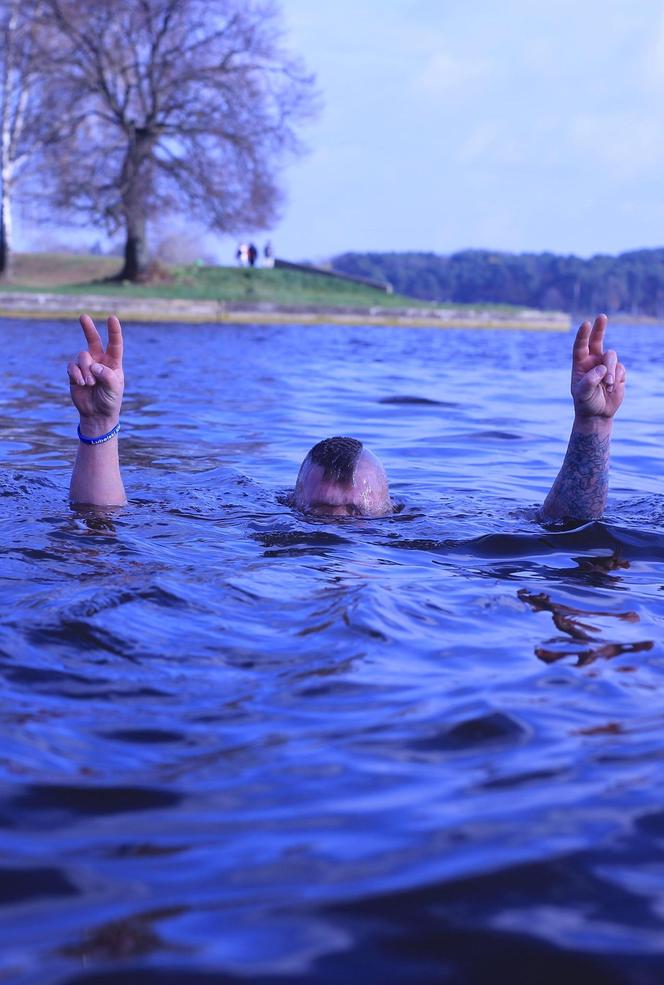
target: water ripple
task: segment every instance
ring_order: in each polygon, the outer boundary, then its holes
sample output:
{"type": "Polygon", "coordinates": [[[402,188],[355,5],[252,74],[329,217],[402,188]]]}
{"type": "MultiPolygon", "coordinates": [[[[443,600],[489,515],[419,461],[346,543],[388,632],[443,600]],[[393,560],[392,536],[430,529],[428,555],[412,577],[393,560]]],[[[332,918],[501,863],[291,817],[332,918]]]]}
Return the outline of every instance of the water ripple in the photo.
{"type": "MultiPolygon", "coordinates": [[[[616,427],[610,504],[604,522],[541,528],[535,515],[565,452],[567,337],[511,333],[459,332],[353,329],[231,326],[168,326],[169,360],[155,373],[160,326],[128,326],[129,386],[121,447],[130,502],[124,510],[70,509],[66,500],[75,422],[62,392],[22,367],[26,326],[5,322],[0,454],[0,576],[4,601],[0,632],[0,825],[2,832],[0,979],[22,985],[212,982],[347,983],[368,977],[392,985],[502,981],[584,981],[593,985],[658,985],[664,976],[664,818],[658,793],[664,781],[662,749],[664,497],[660,490],[664,453],[652,425],[652,329],[630,328],[620,343],[634,383],[616,427]],[[293,513],[287,503],[300,460],[314,441],[333,433],[356,433],[384,460],[399,509],[389,518],[343,522],[293,513]],[[162,374],[184,395],[173,403],[162,374]]],[[[39,323],[41,366],[63,366],[77,333],[39,323]]]]}

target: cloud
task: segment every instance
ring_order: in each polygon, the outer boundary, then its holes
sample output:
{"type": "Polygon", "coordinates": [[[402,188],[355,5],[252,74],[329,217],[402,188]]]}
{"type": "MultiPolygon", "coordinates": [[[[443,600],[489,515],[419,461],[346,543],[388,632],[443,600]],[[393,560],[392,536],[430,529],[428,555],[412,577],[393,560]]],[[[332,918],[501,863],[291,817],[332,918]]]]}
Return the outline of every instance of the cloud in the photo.
{"type": "Polygon", "coordinates": [[[657,17],[650,41],[643,54],[642,65],[643,76],[646,85],[654,86],[660,91],[664,82],[664,8],[657,17]]]}
{"type": "Polygon", "coordinates": [[[412,82],[412,89],[416,95],[438,97],[458,93],[460,89],[475,85],[488,79],[491,73],[492,67],[489,59],[461,57],[447,52],[436,52],[430,56],[422,67],[415,75],[412,82]]]}
{"type": "Polygon", "coordinates": [[[650,116],[640,117],[632,113],[586,113],[577,116],[570,121],[570,135],[573,146],[585,156],[590,166],[596,167],[598,171],[619,180],[626,180],[644,177],[654,172],[659,173],[664,163],[664,135],[660,122],[650,116]]]}
{"type": "Polygon", "coordinates": [[[460,142],[455,154],[455,159],[464,166],[480,165],[484,167],[507,168],[519,168],[532,162],[535,155],[541,163],[542,154],[533,146],[533,142],[525,140],[517,127],[516,132],[509,132],[503,121],[493,119],[479,123],[470,130],[460,142]]]}

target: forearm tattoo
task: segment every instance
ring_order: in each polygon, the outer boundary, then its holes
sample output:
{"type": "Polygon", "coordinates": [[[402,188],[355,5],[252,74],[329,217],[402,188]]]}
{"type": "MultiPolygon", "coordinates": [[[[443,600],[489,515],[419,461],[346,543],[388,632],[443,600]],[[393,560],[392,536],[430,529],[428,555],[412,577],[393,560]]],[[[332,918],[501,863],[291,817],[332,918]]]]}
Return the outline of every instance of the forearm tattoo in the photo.
{"type": "Polygon", "coordinates": [[[592,520],[600,518],[605,508],[608,490],[610,434],[602,437],[597,434],[580,434],[573,430],[563,464],[551,490],[544,503],[540,514],[542,519],[592,520]]]}

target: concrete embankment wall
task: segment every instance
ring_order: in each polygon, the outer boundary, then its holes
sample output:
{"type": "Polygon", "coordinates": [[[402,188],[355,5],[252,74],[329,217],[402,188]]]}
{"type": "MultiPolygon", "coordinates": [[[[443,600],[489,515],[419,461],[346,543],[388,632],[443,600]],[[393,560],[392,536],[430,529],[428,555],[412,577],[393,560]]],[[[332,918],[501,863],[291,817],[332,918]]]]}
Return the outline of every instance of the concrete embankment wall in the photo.
{"type": "Polygon", "coordinates": [[[274,264],[275,268],[317,275],[337,280],[361,285],[383,293],[393,294],[393,287],[391,283],[361,276],[348,274],[326,267],[315,266],[311,264],[297,263],[280,259],[275,259],[274,264]]]}
{"type": "Polygon", "coordinates": [[[527,309],[505,310],[454,308],[392,308],[377,306],[367,308],[282,305],[266,302],[227,302],[220,300],[171,299],[120,296],[3,292],[0,296],[0,318],[21,318],[38,320],[75,319],[83,311],[100,318],[112,313],[127,321],[143,322],[304,324],[389,325],[408,327],[471,328],[497,328],[564,332],[570,329],[570,317],[563,313],[527,309]]]}

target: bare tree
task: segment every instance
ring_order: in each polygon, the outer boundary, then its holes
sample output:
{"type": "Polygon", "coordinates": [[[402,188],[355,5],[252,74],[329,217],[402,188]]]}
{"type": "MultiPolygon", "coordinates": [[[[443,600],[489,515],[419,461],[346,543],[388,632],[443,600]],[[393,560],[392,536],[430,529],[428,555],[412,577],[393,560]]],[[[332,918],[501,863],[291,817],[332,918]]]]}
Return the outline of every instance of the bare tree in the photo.
{"type": "Polygon", "coordinates": [[[2,40],[0,51],[0,277],[11,277],[12,261],[12,207],[15,185],[28,158],[44,133],[40,119],[41,105],[40,101],[41,73],[37,34],[39,22],[39,3],[25,4],[18,0],[0,0],[0,33],[2,40]]]}
{"type": "Polygon", "coordinates": [[[126,234],[123,279],[137,280],[143,275],[147,263],[146,226],[151,217],[181,211],[212,229],[229,232],[268,226],[276,217],[280,200],[278,172],[288,154],[301,150],[296,128],[315,111],[317,101],[311,76],[283,48],[279,11],[273,0],[100,0],[82,6],[79,0],[43,0],[61,41],[50,58],[56,69],[58,98],[66,104],[72,132],[68,139],[49,145],[50,200],[61,210],[103,222],[111,233],[123,229],[126,234]]]}

